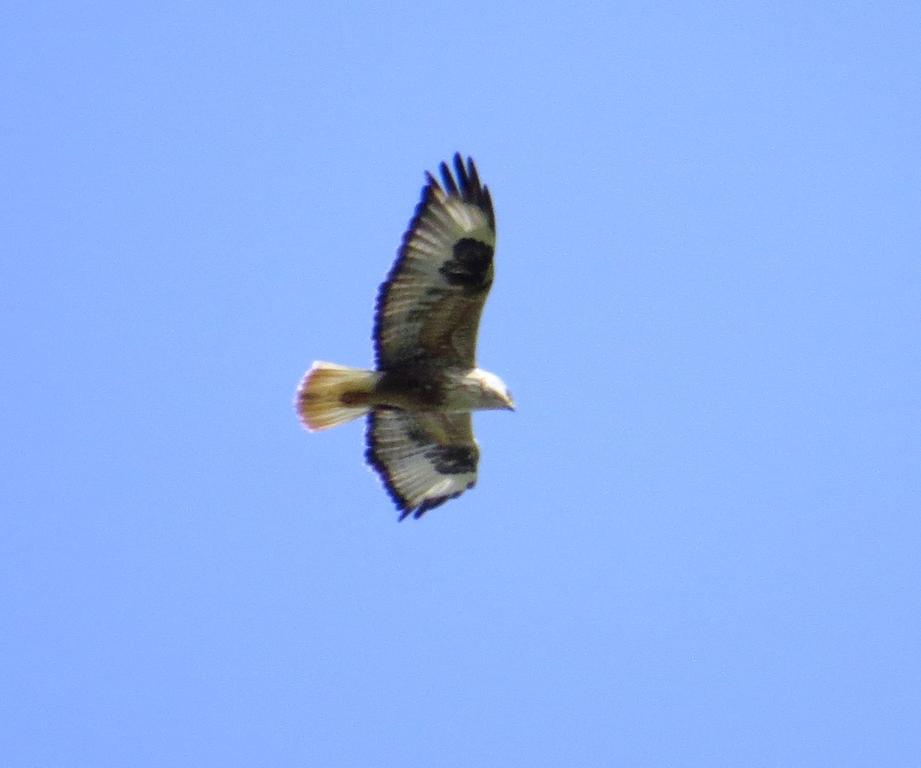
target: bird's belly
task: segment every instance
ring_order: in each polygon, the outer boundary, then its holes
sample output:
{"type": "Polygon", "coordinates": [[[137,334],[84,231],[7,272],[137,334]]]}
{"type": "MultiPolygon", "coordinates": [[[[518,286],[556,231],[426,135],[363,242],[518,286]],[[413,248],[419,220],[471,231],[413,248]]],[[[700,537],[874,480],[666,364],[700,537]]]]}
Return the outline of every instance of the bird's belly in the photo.
{"type": "Polygon", "coordinates": [[[410,411],[465,412],[472,410],[474,406],[466,392],[457,385],[458,376],[451,370],[424,368],[404,368],[384,372],[375,389],[373,400],[375,405],[394,407],[410,411]]]}

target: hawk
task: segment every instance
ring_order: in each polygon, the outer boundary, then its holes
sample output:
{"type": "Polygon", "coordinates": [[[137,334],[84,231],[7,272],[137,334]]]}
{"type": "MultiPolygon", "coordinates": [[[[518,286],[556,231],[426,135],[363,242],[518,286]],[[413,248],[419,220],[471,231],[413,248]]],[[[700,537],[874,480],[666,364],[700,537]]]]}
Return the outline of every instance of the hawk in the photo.
{"type": "Polygon", "coordinates": [[[301,421],[309,431],[322,430],[367,415],[366,460],[377,473],[404,518],[411,514],[416,518],[475,486],[479,452],[473,433],[471,413],[476,410],[515,409],[511,394],[499,377],[476,366],[476,344],[480,317],[494,277],[495,220],[489,189],[481,183],[473,159],[463,161],[459,153],[453,157],[454,174],[444,162],[440,164],[441,184],[428,172],[421,197],[393,265],[377,295],[373,334],[376,369],[365,370],[316,361],[300,382],[295,403],[301,421]]]}

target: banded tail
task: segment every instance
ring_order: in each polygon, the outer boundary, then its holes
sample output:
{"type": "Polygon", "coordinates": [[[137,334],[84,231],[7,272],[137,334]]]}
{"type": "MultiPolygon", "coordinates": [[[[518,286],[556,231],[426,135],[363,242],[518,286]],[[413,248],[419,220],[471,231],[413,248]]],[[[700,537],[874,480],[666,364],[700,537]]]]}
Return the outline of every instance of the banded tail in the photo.
{"type": "Polygon", "coordinates": [[[315,362],[303,378],[297,390],[296,405],[299,416],[304,426],[311,431],[321,430],[342,424],[365,415],[371,408],[371,397],[380,375],[376,372],[324,362],[315,362]]]}

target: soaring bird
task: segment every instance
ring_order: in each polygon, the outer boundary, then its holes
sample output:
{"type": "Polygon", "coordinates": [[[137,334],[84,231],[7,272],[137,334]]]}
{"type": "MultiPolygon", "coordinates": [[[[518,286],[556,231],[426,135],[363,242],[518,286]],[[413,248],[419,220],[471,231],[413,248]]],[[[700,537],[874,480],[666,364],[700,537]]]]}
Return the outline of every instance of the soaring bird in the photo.
{"type": "Polygon", "coordinates": [[[373,334],[376,369],[366,370],[316,361],[300,382],[295,403],[301,421],[310,431],[321,430],[367,415],[366,456],[404,518],[411,514],[417,517],[475,486],[479,451],[472,429],[472,410],[515,409],[511,394],[499,376],[477,367],[475,353],[480,317],[494,277],[495,220],[490,191],[481,182],[472,158],[463,161],[459,153],[453,157],[454,174],[445,162],[440,163],[441,184],[428,172],[422,194],[392,266],[377,295],[373,334]]]}

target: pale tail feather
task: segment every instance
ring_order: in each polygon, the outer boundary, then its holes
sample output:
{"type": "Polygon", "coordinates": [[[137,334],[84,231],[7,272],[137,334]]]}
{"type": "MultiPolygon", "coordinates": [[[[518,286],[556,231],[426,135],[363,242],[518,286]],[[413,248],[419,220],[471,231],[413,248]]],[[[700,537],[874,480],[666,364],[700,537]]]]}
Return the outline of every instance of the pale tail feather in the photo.
{"type": "Polygon", "coordinates": [[[301,421],[307,429],[313,431],[326,429],[359,418],[370,410],[370,397],[379,378],[379,373],[323,362],[315,362],[303,378],[298,388],[296,405],[301,421]]]}

